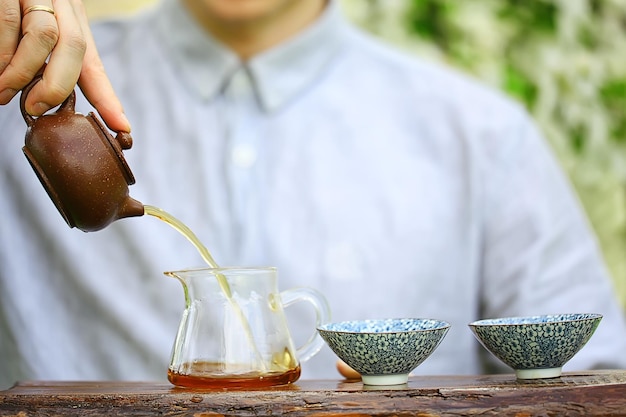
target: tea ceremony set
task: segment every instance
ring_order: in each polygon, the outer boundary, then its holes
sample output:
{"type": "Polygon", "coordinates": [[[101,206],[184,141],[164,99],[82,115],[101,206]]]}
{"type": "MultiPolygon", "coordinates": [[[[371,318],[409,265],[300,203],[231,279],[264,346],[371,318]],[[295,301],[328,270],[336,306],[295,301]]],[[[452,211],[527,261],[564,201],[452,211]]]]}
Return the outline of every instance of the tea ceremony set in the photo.
{"type": "MultiPolygon", "coordinates": [[[[269,377],[269,385],[259,384],[248,376],[247,383],[237,383],[234,375],[211,378],[206,375],[174,379],[170,368],[170,381],[181,386],[161,383],[101,381],[97,382],[45,381],[21,381],[9,390],[0,391],[0,416],[62,415],[87,416],[276,416],[431,416],[626,416],[626,370],[561,372],[562,366],[582,348],[592,335],[601,319],[599,314],[580,313],[480,320],[469,324],[471,330],[484,347],[513,369],[515,374],[465,376],[409,376],[410,372],[426,359],[442,341],[450,327],[447,322],[431,319],[387,319],[337,322],[318,325],[317,332],[340,358],[361,374],[363,380],[302,380],[286,383],[269,377]]],[[[286,355],[285,367],[292,365],[292,358],[286,355]]],[[[203,371],[192,367],[189,371],[203,371]]]]}

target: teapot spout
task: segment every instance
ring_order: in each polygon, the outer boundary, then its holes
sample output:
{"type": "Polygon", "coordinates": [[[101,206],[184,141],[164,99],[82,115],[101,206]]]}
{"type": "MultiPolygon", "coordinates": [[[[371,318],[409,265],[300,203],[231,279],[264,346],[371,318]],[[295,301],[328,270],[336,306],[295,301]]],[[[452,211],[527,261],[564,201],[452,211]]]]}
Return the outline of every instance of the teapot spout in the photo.
{"type": "Polygon", "coordinates": [[[136,217],[144,215],[145,212],[143,203],[136,200],[129,196],[121,203],[117,216],[118,219],[130,217],[136,217]]]}
{"type": "Polygon", "coordinates": [[[142,203],[126,195],[118,202],[114,201],[104,202],[95,202],[89,201],[85,202],[75,201],[69,201],[75,205],[68,207],[67,216],[62,209],[62,213],[71,227],[75,227],[85,232],[92,232],[100,230],[104,228],[114,221],[128,217],[136,217],[144,215],[144,207],[142,203]],[[91,204],[91,207],[96,206],[97,210],[86,210],[91,204]]]}

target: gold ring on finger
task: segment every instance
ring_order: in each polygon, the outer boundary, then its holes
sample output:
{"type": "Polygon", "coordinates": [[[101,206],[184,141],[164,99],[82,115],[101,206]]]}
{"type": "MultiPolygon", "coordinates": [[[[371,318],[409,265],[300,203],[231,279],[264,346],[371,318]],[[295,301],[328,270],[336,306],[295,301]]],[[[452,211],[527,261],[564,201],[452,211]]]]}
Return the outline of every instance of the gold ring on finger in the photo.
{"type": "Polygon", "coordinates": [[[23,17],[27,15],[29,13],[35,11],[42,11],[55,15],[55,10],[50,7],[42,5],[35,5],[29,7],[25,9],[22,15],[23,17]]]}

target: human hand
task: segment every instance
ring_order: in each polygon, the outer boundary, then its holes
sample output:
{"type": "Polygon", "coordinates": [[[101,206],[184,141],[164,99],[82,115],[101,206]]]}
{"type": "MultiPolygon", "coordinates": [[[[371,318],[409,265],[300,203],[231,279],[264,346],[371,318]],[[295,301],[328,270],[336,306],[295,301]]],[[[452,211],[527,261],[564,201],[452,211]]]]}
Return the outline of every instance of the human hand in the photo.
{"type": "Polygon", "coordinates": [[[336,363],[336,367],[339,373],[345,378],[349,380],[352,380],[361,379],[361,375],[359,373],[344,362],[342,360],[338,359],[336,363]]]}
{"type": "Polygon", "coordinates": [[[80,0],[0,0],[0,105],[6,104],[37,75],[44,65],[42,78],[32,89],[28,95],[25,105],[26,111],[35,116],[39,116],[64,101],[78,84],[85,96],[94,107],[111,130],[129,132],[130,125],[123,112],[123,108],[112,87],[97,51],[83,4],[80,0]],[[32,11],[28,11],[31,6],[44,6],[32,11]]]}

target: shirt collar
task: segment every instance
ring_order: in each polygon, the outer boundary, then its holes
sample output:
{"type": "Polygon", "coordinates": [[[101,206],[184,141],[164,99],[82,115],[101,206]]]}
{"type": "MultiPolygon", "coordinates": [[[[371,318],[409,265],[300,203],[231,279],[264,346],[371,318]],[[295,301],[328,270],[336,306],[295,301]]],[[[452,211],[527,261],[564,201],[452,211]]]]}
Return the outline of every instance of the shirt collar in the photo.
{"type": "Polygon", "coordinates": [[[237,56],[199,27],[178,0],[164,0],[156,15],[156,28],[169,57],[180,73],[186,86],[199,95],[202,99],[209,100],[219,93],[236,70],[243,66],[249,74],[257,97],[263,109],[270,112],[276,110],[302,92],[320,76],[340,50],[343,43],[345,25],[336,2],[332,0],[317,21],[289,40],[252,58],[246,63],[242,63],[237,56]]]}

